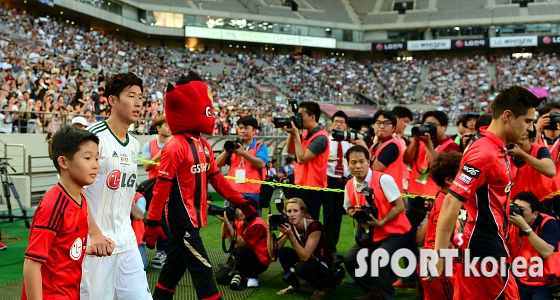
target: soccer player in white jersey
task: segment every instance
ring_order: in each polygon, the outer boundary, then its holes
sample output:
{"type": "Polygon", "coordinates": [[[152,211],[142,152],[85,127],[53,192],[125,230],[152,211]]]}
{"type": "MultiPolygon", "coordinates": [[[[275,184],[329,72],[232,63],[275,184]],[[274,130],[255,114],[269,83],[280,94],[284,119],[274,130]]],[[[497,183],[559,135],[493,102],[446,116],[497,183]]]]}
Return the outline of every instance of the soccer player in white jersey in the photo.
{"type": "Polygon", "coordinates": [[[94,183],[84,189],[84,194],[90,206],[91,215],[104,236],[111,238],[115,244],[115,249],[110,257],[103,257],[85,256],[83,263],[83,275],[81,283],[81,300],[101,300],[105,299],[136,300],[152,299],[148,286],[147,280],[142,260],[130,219],[132,203],[136,188],[137,172],[136,159],[140,150],[140,145],[138,141],[128,130],[131,124],[138,120],[142,104],[142,80],[132,73],[121,73],[112,76],[106,81],[105,94],[111,107],[111,116],[105,121],[100,121],[90,126],[86,129],[96,134],[99,139],[99,172],[94,183]]]}

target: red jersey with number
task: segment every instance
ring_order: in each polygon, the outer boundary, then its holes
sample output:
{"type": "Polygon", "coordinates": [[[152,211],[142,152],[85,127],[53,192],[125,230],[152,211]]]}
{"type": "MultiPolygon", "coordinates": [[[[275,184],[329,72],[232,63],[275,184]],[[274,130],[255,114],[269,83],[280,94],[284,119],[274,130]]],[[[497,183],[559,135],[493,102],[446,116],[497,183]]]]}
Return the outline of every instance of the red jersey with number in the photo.
{"type": "Polygon", "coordinates": [[[467,212],[467,219],[464,229],[464,243],[461,248],[470,249],[471,257],[509,257],[506,239],[509,217],[509,206],[508,195],[512,183],[511,166],[506,150],[504,141],[484,127],[479,130],[482,136],[471,145],[462,158],[459,172],[454,180],[449,192],[465,203],[463,205],[467,212]]]}
{"type": "MultiPolygon", "coordinates": [[[[81,204],[77,203],[64,189],[60,184],[56,184],[41,199],[34,215],[30,234],[28,247],[25,253],[25,258],[41,263],[42,287],[43,299],[79,299],[82,273],[82,261],[85,254],[86,242],[88,231],[88,220],[87,203],[85,197],[81,194],[81,204]]],[[[27,299],[24,285],[22,293],[22,299],[27,299]]]]}

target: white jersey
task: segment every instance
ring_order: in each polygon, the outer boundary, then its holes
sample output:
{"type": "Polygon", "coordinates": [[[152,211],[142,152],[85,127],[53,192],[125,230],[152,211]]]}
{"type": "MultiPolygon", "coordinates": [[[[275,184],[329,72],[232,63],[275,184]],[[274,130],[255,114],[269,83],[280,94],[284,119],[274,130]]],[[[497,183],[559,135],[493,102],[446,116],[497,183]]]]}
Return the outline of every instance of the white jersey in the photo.
{"type": "Polygon", "coordinates": [[[99,139],[99,171],[94,183],[85,187],[84,193],[94,219],[104,236],[111,238],[115,242],[116,247],[113,253],[118,253],[127,251],[137,247],[137,241],[131,225],[131,207],[136,190],[137,170],[136,159],[140,149],[140,143],[132,134],[128,133],[126,143],[121,143],[109,128],[105,121],[101,121],[89,126],[87,130],[96,134],[99,139]]]}

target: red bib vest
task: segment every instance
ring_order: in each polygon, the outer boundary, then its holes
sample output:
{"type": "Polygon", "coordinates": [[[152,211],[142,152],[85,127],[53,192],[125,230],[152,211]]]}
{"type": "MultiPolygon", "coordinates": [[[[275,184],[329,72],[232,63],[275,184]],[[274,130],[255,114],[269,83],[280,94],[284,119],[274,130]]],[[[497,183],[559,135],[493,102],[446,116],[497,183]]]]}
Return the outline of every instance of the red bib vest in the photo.
{"type": "MultiPolygon", "coordinates": [[[[143,243],[143,237],[145,229],[144,219],[138,220],[132,218],[132,227],[136,237],[138,245],[144,244],[143,243]]],[[[141,193],[137,192],[134,197],[134,201],[136,202],[139,198],[144,197],[141,193]]]]}
{"type": "MultiPolygon", "coordinates": [[[[412,162],[411,167],[410,180],[409,178],[408,188],[407,192],[413,194],[420,195],[435,196],[440,189],[433,180],[430,175],[427,179],[427,183],[423,184],[417,181],[417,179],[421,172],[429,172],[429,161],[425,147],[424,142],[419,142],[418,147],[418,155],[416,159],[412,162]],[[425,168],[425,170],[421,169],[425,168]]],[[[446,139],[444,142],[436,147],[435,152],[439,153],[446,148],[450,144],[455,142],[451,139],[446,139]]]]}
{"type": "MultiPolygon", "coordinates": [[[[300,164],[296,160],[294,172],[294,181],[296,185],[309,186],[323,188],[327,188],[327,167],[330,145],[330,140],[325,129],[321,129],[314,135],[317,136],[321,135],[326,138],[327,142],[325,150],[313,159],[304,164],[300,164]]],[[[309,131],[305,131],[302,135],[302,143],[303,151],[305,151],[313,139],[313,138],[306,139],[309,131]]]]}
{"type": "MultiPolygon", "coordinates": [[[[150,149],[150,157],[152,158],[156,156],[159,152],[161,149],[159,148],[157,139],[153,139],[149,141],[150,149]]],[[[159,169],[160,169],[158,165],[154,165],[154,167],[148,171],[148,179],[157,178],[159,174],[159,169]]]]}
{"type": "MultiPolygon", "coordinates": [[[[404,234],[410,231],[411,225],[406,215],[402,212],[392,220],[380,227],[374,229],[373,242],[381,241],[393,234],[404,234]]],[[[383,174],[382,172],[372,171],[371,181],[369,186],[374,190],[374,203],[378,210],[378,220],[380,220],[389,213],[393,206],[392,203],[387,200],[380,184],[380,179],[383,174]]],[[[346,190],[350,201],[353,207],[358,207],[366,204],[366,200],[365,196],[355,190],[354,185],[354,178],[351,178],[346,185],[346,190]]]]}
{"type": "MultiPolygon", "coordinates": [[[[527,272],[525,276],[516,278],[523,284],[531,286],[545,286],[547,283],[547,278],[553,274],[560,278],[560,252],[553,252],[551,256],[547,259],[543,259],[544,268],[543,277],[531,277],[527,271],[531,265],[536,263],[531,263],[530,260],[533,257],[541,257],[537,251],[531,244],[526,236],[519,236],[519,227],[511,225],[509,228],[510,246],[512,257],[522,257],[526,259],[528,269],[522,269],[519,265],[518,271],[523,272],[527,272]]],[[[530,233],[540,235],[543,226],[547,221],[556,220],[550,216],[541,213],[540,216],[543,218],[541,223],[534,233],[530,233]]],[[[555,223],[554,226],[558,226],[555,223]]]]}
{"type": "MultiPolygon", "coordinates": [[[[550,178],[540,173],[526,163],[521,168],[517,168],[512,163],[512,174],[516,175],[515,182],[511,189],[510,194],[512,197],[516,195],[520,192],[526,191],[531,192],[541,201],[548,195],[553,192],[558,190],[555,178],[550,178]],[[540,184],[535,184],[536,182],[540,184]]],[[[530,153],[531,156],[536,158],[539,149],[546,147],[545,145],[533,144],[530,153]]]]}
{"type": "MultiPolygon", "coordinates": [[[[266,234],[261,241],[254,245],[247,244],[243,247],[246,247],[252,251],[256,254],[260,262],[266,265],[270,265],[270,261],[268,257],[267,239],[268,233],[268,228],[265,223],[263,219],[258,217],[251,222],[249,222],[245,230],[246,232],[249,228],[254,226],[261,225],[265,228],[266,234]]],[[[235,226],[237,233],[237,235],[243,238],[243,222],[235,220],[235,226]]]]}
{"type": "MultiPolygon", "coordinates": [[[[252,165],[243,158],[232,153],[230,159],[230,168],[228,174],[230,176],[235,177],[237,170],[245,170],[245,178],[247,179],[264,180],[266,175],[266,167],[259,170],[252,165]]],[[[230,180],[229,183],[238,191],[242,193],[255,194],[259,194],[260,192],[261,184],[248,182],[242,183],[238,183],[230,180]]],[[[263,144],[257,141],[255,148],[249,149],[247,151],[248,154],[255,157],[258,150],[263,144]]]]}
{"type": "Polygon", "coordinates": [[[393,135],[391,138],[384,142],[376,149],[374,144],[369,151],[373,154],[374,159],[377,159],[384,149],[384,148],[393,143],[399,148],[399,155],[397,159],[392,163],[388,166],[386,168],[382,173],[391,175],[394,179],[401,193],[403,192],[403,175],[404,171],[403,170],[407,168],[404,164],[403,159],[402,142],[397,138],[393,135]]]}
{"type": "MultiPolygon", "coordinates": [[[[560,187],[560,155],[559,151],[560,145],[560,138],[556,140],[556,142],[552,144],[548,145],[546,141],[545,142],[544,137],[541,133],[538,136],[538,143],[547,147],[549,150],[551,154],[552,159],[555,164],[556,168],[556,175],[553,177],[555,182],[558,187],[560,187]]],[[[539,200],[541,200],[540,197],[539,200]]]]}

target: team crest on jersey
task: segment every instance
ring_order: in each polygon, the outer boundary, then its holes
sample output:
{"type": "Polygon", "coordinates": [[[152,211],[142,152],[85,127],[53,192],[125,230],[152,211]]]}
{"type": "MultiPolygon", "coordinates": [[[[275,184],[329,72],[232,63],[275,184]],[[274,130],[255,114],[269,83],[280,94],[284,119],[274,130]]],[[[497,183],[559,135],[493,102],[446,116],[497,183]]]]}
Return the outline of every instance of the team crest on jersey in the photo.
{"type": "Polygon", "coordinates": [[[136,182],[136,178],[137,178],[136,174],[131,174],[129,177],[127,173],[122,173],[120,170],[116,169],[112,171],[111,171],[107,177],[106,182],[107,187],[112,190],[116,190],[120,187],[126,188],[124,187],[134,187],[136,182]]]}
{"type": "Polygon", "coordinates": [[[129,160],[128,155],[124,154],[121,154],[121,158],[120,159],[121,165],[129,165],[129,160]]]}
{"type": "Polygon", "coordinates": [[[83,242],[81,238],[77,238],[74,242],[70,249],[70,255],[71,259],[75,260],[79,260],[81,258],[83,247],[83,242]]]}
{"type": "Polygon", "coordinates": [[[204,152],[207,157],[208,155],[209,157],[210,153],[207,147],[205,145],[204,147],[204,152]]]}

